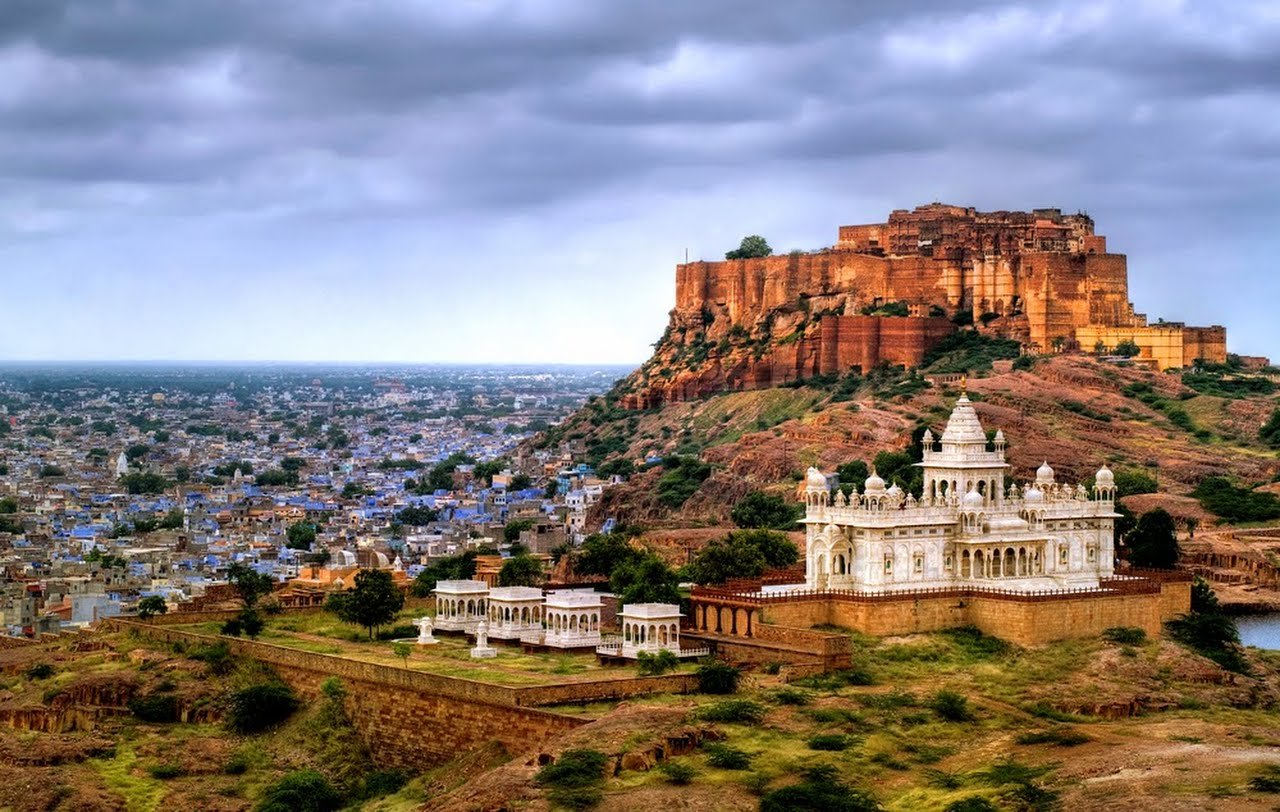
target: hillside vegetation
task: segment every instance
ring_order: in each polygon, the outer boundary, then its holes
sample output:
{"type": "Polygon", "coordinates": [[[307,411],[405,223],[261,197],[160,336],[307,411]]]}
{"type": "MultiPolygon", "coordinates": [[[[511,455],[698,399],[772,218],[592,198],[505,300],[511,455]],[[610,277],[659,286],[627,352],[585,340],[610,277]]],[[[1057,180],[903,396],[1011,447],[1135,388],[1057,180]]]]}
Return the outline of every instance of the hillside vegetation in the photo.
{"type": "MultiPolygon", "coordinates": [[[[870,465],[881,450],[908,450],[925,425],[940,432],[960,391],[958,386],[932,386],[919,373],[879,368],[866,375],[816,378],[789,387],[728,393],[643,411],[621,410],[615,392],[592,401],[576,415],[541,438],[543,445],[580,440],[586,460],[607,473],[635,474],[626,486],[608,490],[595,518],[611,517],[624,522],[671,526],[725,522],[735,500],[758,488],[791,495],[809,464],[829,471],[858,460],[870,465]],[[667,473],[656,460],[673,456],[699,459],[710,466],[695,483],[683,483],[677,497],[657,498],[657,487],[667,473]]],[[[982,372],[968,381],[968,391],[986,428],[1006,432],[1012,477],[1028,481],[1042,461],[1050,460],[1062,481],[1086,482],[1103,462],[1120,471],[1140,473],[1156,482],[1160,493],[1189,496],[1207,476],[1224,476],[1246,489],[1272,482],[1280,469],[1275,440],[1280,403],[1273,380],[1222,369],[1179,375],[1101,363],[1085,355],[1016,360],[1012,372],[982,372]]],[[[948,346],[933,357],[937,369],[980,368],[1007,353],[998,343],[984,340],[948,346]]]]}

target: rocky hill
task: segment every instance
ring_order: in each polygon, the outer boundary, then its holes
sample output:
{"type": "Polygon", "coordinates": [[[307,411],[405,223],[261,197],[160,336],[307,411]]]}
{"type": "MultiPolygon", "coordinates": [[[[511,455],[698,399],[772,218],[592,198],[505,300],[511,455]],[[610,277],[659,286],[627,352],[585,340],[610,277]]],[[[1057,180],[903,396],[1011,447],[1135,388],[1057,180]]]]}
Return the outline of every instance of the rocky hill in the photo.
{"type": "MultiPolygon", "coordinates": [[[[724,522],[734,502],[753,488],[792,493],[809,464],[829,471],[858,459],[870,465],[882,451],[912,451],[912,442],[927,425],[939,431],[960,391],[958,383],[932,383],[918,373],[882,370],[867,376],[822,377],[787,387],[727,393],[640,411],[620,409],[617,391],[589,403],[583,410],[540,440],[545,444],[577,440],[589,461],[608,471],[636,470],[626,484],[607,491],[593,518],[657,526],[697,526],[724,522]],[[667,457],[667,465],[644,465],[644,459],[667,457]]],[[[1280,404],[1272,377],[1234,373],[1226,368],[1204,373],[1158,373],[1107,363],[1082,354],[1019,360],[1016,370],[982,373],[967,380],[969,395],[987,430],[1004,429],[1013,479],[1028,481],[1041,461],[1050,460],[1064,481],[1086,481],[1104,461],[1115,470],[1154,476],[1161,494],[1185,498],[1205,476],[1224,474],[1250,485],[1274,481],[1280,468],[1276,452],[1261,441],[1259,431],[1280,404]]],[[[990,363],[990,343],[983,342],[937,363],[972,367],[990,363]]]]}

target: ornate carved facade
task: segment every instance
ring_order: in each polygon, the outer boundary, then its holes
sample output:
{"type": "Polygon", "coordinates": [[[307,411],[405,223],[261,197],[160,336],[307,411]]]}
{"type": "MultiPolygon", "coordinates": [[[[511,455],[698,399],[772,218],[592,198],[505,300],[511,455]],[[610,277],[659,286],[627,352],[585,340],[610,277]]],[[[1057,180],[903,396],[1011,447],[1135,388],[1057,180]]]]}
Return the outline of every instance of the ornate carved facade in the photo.
{"type": "Polygon", "coordinates": [[[999,431],[991,445],[967,396],[960,397],[937,447],[931,432],[924,436],[923,494],[920,500],[872,473],[861,492],[846,498],[840,490],[832,491],[828,478],[816,469],[809,469],[805,489],[807,541],[806,586],[816,590],[839,589],[886,592],[979,585],[1017,591],[1093,589],[1114,575],[1114,475],[1103,465],[1091,494],[1081,485],[1059,484],[1047,463],[1038,470],[1034,484],[1006,484],[1005,439],[999,431]]]}

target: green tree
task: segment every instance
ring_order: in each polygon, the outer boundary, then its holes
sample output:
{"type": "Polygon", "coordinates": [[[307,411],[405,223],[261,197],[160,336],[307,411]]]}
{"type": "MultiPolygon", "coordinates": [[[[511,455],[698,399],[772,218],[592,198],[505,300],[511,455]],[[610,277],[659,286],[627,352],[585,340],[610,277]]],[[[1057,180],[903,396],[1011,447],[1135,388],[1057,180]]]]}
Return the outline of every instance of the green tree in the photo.
{"type": "Polygon", "coordinates": [[[513,476],[508,489],[512,491],[519,491],[527,489],[532,486],[532,480],[527,474],[517,474],[513,476]]]}
{"type": "Polygon", "coordinates": [[[1141,351],[1140,347],[1131,339],[1127,339],[1118,343],[1113,352],[1118,356],[1130,357],[1131,358],[1140,355],[1141,351]]]}
{"type": "Polygon", "coordinates": [[[183,509],[179,507],[171,508],[159,521],[158,524],[159,529],[165,529],[170,530],[182,528],[185,518],[183,509]]]}
{"type": "Polygon", "coordinates": [[[1176,565],[1179,553],[1174,519],[1167,511],[1158,508],[1142,515],[1138,520],[1137,524],[1126,540],[1129,551],[1129,560],[1135,567],[1171,568],[1176,565]]]}
{"type": "Polygon", "coordinates": [[[396,521],[402,524],[415,527],[425,526],[439,519],[439,512],[426,506],[411,505],[400,510],[396,515],[396,521]]]}
{"type": "Polygon", "coordinates": [[[153,595],[142,598],[137,605],[137,615],[141,620],[146,620],[157,614],[163,614],[167,613],[167,605],[163,597],[157,595],[153,595]]]}
{"type": "Polygon", "coordinates": [[[370,640],[375,629],[392,621],[404,605],[404,595],[395,585],[389,572],[382,570],[360,570],[356,575],[353,588],[330,596],[325,608],[335,613],[341,621],[364,627],[370,640]]]}
{"type": "Polygon", "coordinates": [[[714,540],[703,548],[688,565],[687,572],[691,580],[704,585],[721,584],[731,579],[760,577],[768,568],[781,568],[793,565],[798,558],[797,547],[780,533],[764,530],[742,530],[732,532],[722,538],[714,540]]]}
{"type": "Polygon", "coordinates": [[[516,542],[525,530],[534,529],[535,523],[533,519],[525,518],[510,521],[504,526],[503,533],[504,541],[509,544],[516,542]]]}
{"type": "Polygon", "coordinates": [[[155,495],[163,493],[168,484],[164,477],[153,472],[132,472],[121,477],[120,484],[130,495],[155,495]]]}
{"type": "Polygon", "coordinates": [[[859,491],[868,477],[870,472],[866,462],[861,460],[854,460],[837,467],[835,472],[842,488],[846,495],[859,491]]]}
{"type": "Polygon", "coordinates": [[[313,524],[306,522],[298,522],[289,526],[286,531],[286,545],[289,549],[300,550],[309,550],[317,537],[317,530],[313,524]]]}
{"type": "Polygon", "coordinates": [[[253,608],[262,597],[270,593],[274,587],[274,580],[269,576],[259,572],[240,562],[233,562],[228,568],[227,577],[228,583],[232,584],[246,608],[253,608]]]}
{"type": "Polygon", "coordinates": [[[498,577],[499,586],[537,586],[543,581],[543,568],[541,562],[535,557],[528,555],[517,555],[507,560],[500,569],[498,577]]]}
{"type": "Polygon", "coordinates": [[[128,462],[132,464],[144,457],[150,452],[151,448],[148,444],[134,444],[125,449],[125,455],[128,462]]]}
{"type": "Polygon", "coordinates": [[[12,497],[0,498],[0,514],[13,514],[17,512],[18,506],[17,500],[12,497]]]}
{"type": "Polygon", "coordinates": [[[759,491],[751,491],[734,505],[730,515],[733,522],[741,528],[758,529],[790,530],[795,528],[798,521],[804,515],[804,506],[777,494],[769,494],[759,491]]]}
{"type": "Polygon", "coordinates": [[[750,235],[743,238],[738,248],[725,253],[725,259],[729,260],[767,257],[772,255],[772,250],[766,239],[758,235],[750,235]]]}
{"type": "Polygon", "coordinates": [[[325,775],[315,770],[307,769],[288,774],[265,789],[255,812],[335,812],[344,806],[343,797],[330,783],[325,775]]]}
{"type": "Polygon", "coordinates": [[[636,561],[623,563],[616,567],[610,578],[610,588],[618,597],[621,605],[650,602],[669,603],[680,603],[679,577],[659,557],[649,554],[636,561]]]}
{"type": "Polygon", "coordinates": [[[468,551],[459,555],[443,557],[431,561],[416,578],[411,590],[414,597],[428,597],[435,588],[437,582],[441,580],[466,580],[474,576],[476,566],[475,561],[477,553],[473,551],[468,551]]]}
{"type": "Polygon", "coordinates": [[[631,545],[627,537],[619,533],[595,534],[588,537],[578,549],[574,562],[574,571],[580,575],[595,575],[610,577],[616,568],[625,563],[633,563],[644,557],[644,553],[631,545]]]}

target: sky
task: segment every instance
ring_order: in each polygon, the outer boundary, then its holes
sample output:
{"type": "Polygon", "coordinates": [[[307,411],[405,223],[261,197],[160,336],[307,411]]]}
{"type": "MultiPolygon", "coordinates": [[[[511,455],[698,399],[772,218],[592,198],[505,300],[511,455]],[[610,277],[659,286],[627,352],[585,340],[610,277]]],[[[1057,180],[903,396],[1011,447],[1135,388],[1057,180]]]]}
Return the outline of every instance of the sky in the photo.
{"type": "Polygon", "coordinates": [[[711,0],[632,3],[399,0],[265,3],[255,0],[2,0],[0,21],[0,360],[135,359],[639,363],[665,327],[679,260],[718,258],[747,234],[763,234],[777,251],[830,246],[841,224],[883,221],[890,210],[939,201],[993,210],[1052,206],[1091,213],[1110,250],[1127,254],[1134,305],[1150,317],[1227,326],[1231,351],[1280,357],[1280,266],[1280,4],[1270,1],[1081,0],[1023,3],[940,0],[711,0]]]}

